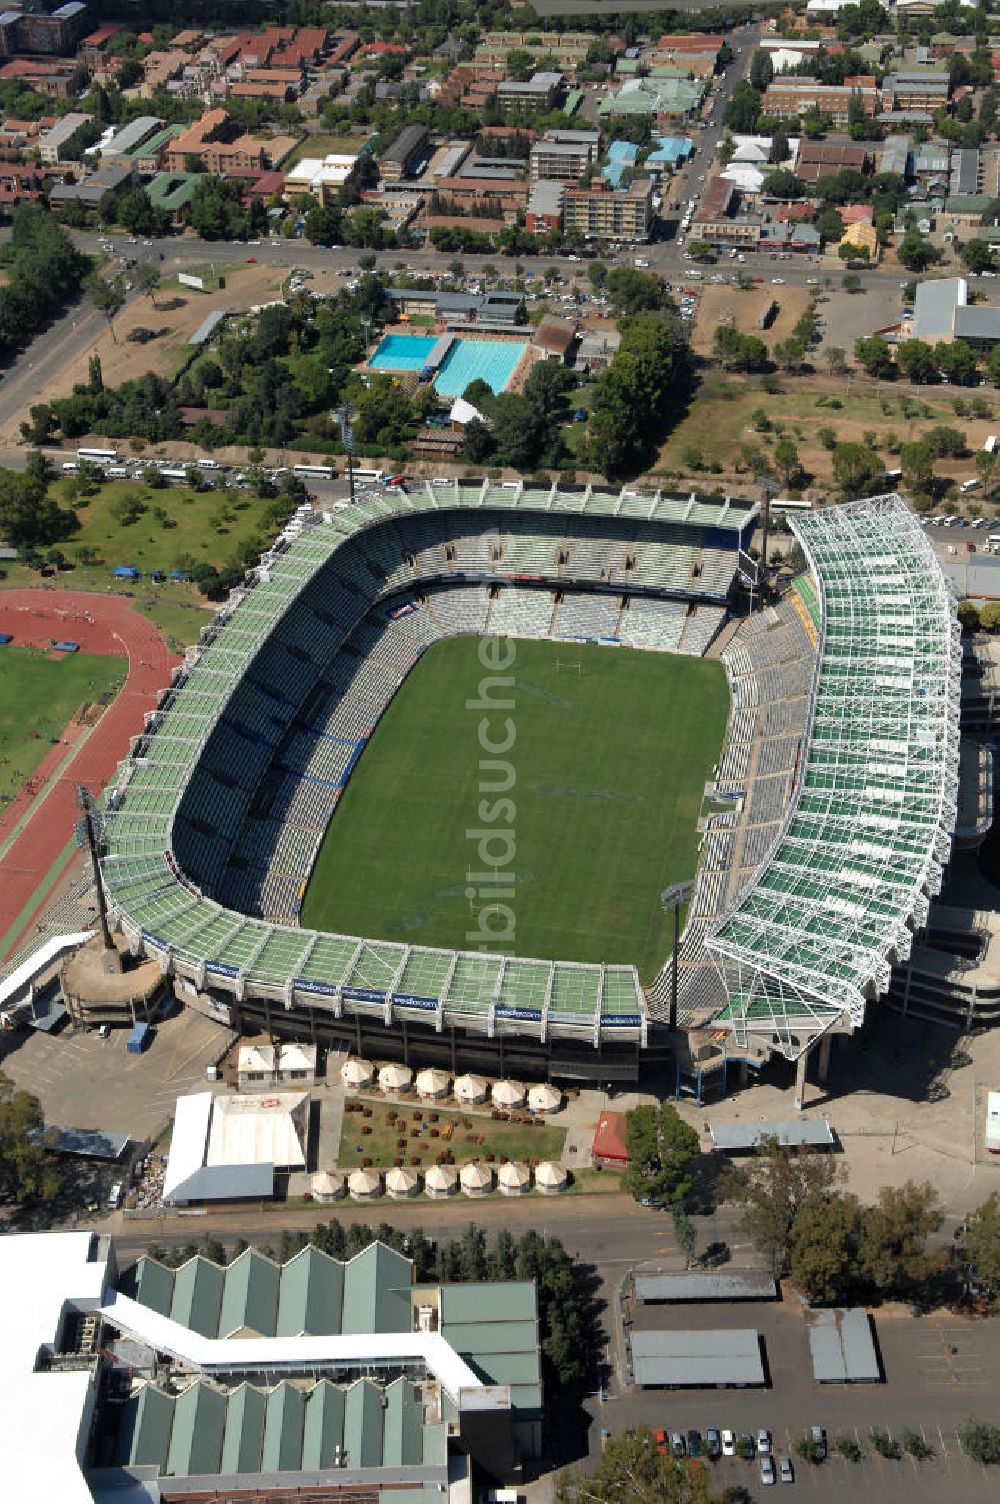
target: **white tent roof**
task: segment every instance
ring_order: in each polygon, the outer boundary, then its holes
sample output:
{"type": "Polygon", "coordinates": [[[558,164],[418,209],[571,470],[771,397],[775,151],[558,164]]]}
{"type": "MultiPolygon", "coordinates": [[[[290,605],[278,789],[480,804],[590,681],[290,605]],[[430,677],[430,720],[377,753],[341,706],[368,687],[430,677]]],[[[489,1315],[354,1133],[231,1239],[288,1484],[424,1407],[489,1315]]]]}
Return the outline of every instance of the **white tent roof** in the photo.
{"type": "Polygon", "coordinates": [[[480,1189],[492,1185],[493,1175],[491,1167],[483,1163],[477,1163],[464,1164],[460,1172],[459,1179],[463,1188],[480,1189]]]}
{"type": "Polygon", "coordinates": [[[379,1087],[383,1090],[397,1091],[408,1087],[412,1079],[412,1071],[406,1067],[396,1064],[389,1064],[379,1069],[378,1080],[379,1087]]]}
{"type": "Polygon", "coordinates": [[[416,1076],[415,1083],[416,1090],[420,1094],[436,1095],[447,1091],[451,1079],[448,1073],[436,1068],[427,1068],[420,1071],[416,1076]]]}
{"type": "Polygon", "coordinates": [[[485,1098],[489,1090],[487,1082],[483,1078],[470,1074],[465,1074],[456,1079],[454,1085],[454,1096],[460,1100],[477,1101],[485,1098]]]}
{"type": "Polygon", "coordinates": [[[555,1186],[564,1184],[568,1177],[565,1167],[556,1162],[546,1161],[539,1164],[535,1170],[535,1185],[555,1186]]]}
{"type": "Polygon", "coordinates": [[[451,421],[464,426],[474,420],[486,423],[489,422],[482,413],[471,403],[467,401],[462,397],[457,397],[452,406],[449,416],[451,421]]]}
{"type": "Polygon", "coordinates": [[[366,1060],[356,1057],[351,1057],[341,1067],[341,1077],[344,1084],[349,1087],[364,1085],[370,1082],[374,1073],[372,1065],[366,1060]]]}
{"type": "Polygon", "coordinates": [[[498,1173],[498,1180],[501,1185],[513,1188],[522,1188],[530,1183],[531,1173],[527,1165],[519,1162],[510,1162],[500,1166],[498,1173]]]}
{"type": "Polygon", "coordinates": [[[263,1095],[218,1096],[214,1099],[206,1160],[208,1166],[263,1164],[284,1168],[302,1169],[305,1163],[304,1142],[308,1096],[306,1092],[263,1095]]]}
{"type": "Polygon", "coordinates": [[[381,1188],[381,1178],[377,1170],[369,1168],[360,1168],[351,1172],[348,1177],[348,1190],[353,1195],[372,1195],[381,1188]]]}
{"type": "Polygon", "coordinates": [[[342,1172],[336,1170],[318,1172],[310,1178],[310,1187],[314,1194],[329,1196],[336,1196],[344,1189],[345,1177],[342,1172]]]}
{"type": "Polygon", "coordinates": [[[493,1085],[491,1094],[495,1105],[507,1107],[519,1105],[525,1100],[525,1088],[521,1083],[509,1080],[500,1080],[493,1085]]]}
{"type": "Polygon", "coordinates": [[[387,1171],[385,1182],[387,1192],[391,1194],[400,1194],[409,1195],[415,1191],[419,1183],[419,1177],[413,1169],[405,1167],[393,1167],[387,1171]]]}
{"type": "Polygon", "coordinates": [[[562,1104],[562,1094],[558,1089],[546,1083],[533,1086],[529,1089],[527,1099],[529,1107],[536,1112],[542,1111],[551,1112],[556,1111],[562,1104]]]}
{"type": "Polygon", "coordinates": [[[432,1165],[425,1173],[425,1188],[434,1191],[449,1191],[455,1187],[459,1177],[458,1171],[453,1165],[432,1165]]]}

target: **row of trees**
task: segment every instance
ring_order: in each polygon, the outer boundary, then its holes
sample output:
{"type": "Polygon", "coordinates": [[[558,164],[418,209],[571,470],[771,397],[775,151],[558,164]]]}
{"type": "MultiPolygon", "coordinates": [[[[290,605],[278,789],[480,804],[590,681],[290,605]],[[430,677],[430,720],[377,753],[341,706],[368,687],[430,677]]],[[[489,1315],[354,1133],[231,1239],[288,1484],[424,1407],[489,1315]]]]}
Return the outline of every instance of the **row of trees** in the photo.
{"type": "MultiPolygon", "coordinates": [[[[539,1331],[546,1380],[564,1401],[591,1378],[597,1321],[585,1278],[558,1238],[544,1237],[533,1229],[516,1238],[504,1227],[488,1238],[482,1228],[471,1221],[460,1237],[431,1242],[419,1226],[407,1232],[385,1221],[373,1229],[368,1223],[332,1221],[317,1224],[311,1233],[282,1232],[277,1248],[265,1247],[259,1251],[283,1263],[311,1244],[336,1259],[349,1259],[378,1239],[414,1261],[416,1280],[454,1283],[488,1281],[535,1281],[537,1290],[539,1331]]],[[[154,1243],[146,1251],[174,1268],[199,1253],[222,1265],[228,1261],[225,1246],[215,1237],[167,1250],[154,1243]]],[[[230,1257],[238,1257],[249,1245],[238,1239],[230,1257]]]]}
{"type": "Polygon", "coordinates": [[[622,319],[620,348],[595,385],[585,449],[587,464],[607,477],[638,472],[648,463],[686,397],[689,374],[689,355],[686,337],[678,319],[670,312],[663,311],[622,319]]]}
{"type": "Polygon", "coordinates": [[[3,248],[2,262],[6,275],[6,285],[0,287],[0,358],[7,358],[30,341],[52,316],[78,295],[88,268],[87,259],[79,252],[44,206],[36,202],[27,202],[18,206],[13,217],[10,239],[3,248]]]}
{"type": "Polygon", "coordinates": [[[532,368],[521,392],[494,395],[486,383],[480,380],[471,383],[464,395],[482,412],[484,421],[474,419],[466,428],[462,455],[475,465],[488,462],[509,466],[524,472],[530,472],[540,467],[557,467],[564,456],[561,428],[567,416],[568,398],[576,383],[573,374],[559,362],[542,361],[532,368]]]}
{"type": "MultiPolygon", "coordinates": [[[[968,384],[979,377],[979,359],[970,346],[959,340],[932,346],[918,338],[904,341],[893,349],[883,337],[874,335],[857,339],[853,350],[854,358],[867,374],[882,380],[892,380],[901,375],[913,383],[922,384],[946,377],[953,384],[968,384]]],[[[984,360],[985,377],[1000,386],[1000,347],[995,347],[984,360]]]]}

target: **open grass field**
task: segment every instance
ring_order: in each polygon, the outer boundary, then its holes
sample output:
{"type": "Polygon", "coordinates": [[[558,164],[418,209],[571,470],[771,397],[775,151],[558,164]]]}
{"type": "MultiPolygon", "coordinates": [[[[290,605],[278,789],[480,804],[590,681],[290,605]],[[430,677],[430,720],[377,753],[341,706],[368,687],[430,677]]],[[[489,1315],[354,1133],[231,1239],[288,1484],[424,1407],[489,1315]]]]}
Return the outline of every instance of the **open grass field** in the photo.
{"type": "Polygon", "coordinates": [[[51,748],[50,738],[58,737],[83,703],[114,695],[125,680],[125,660],[84,653],[54,656],[35,649],[10,645],[0,648],[0,797],[4,802],[21,788],[51,748]]]}
{"type": "Polygon", "coordinates": [[[512,1160],[558,1160],[562,1153],[567,1130],[537,1121],[527,1124],[491,1120],[489,1114],[444,1110],[432,1104],[402,1102],[390,1105],[376,1098],[360,1098],[371,1116],[366,1118],[360,1113],[348,1113],[344,1116],[338,1160],[339,1168],[349,1171],[359,1167],[366,1156],[379,1168],[391,1167],[397,1157],[409,1165],[413,1158],[420,1159],[420,1169],[434,1165],[443,1149],[451,1149],[456,1165],[492,1154],[498,1164],[503,1155],[512,1160]],[[406,1137],[406,1149],[399,1147],[400,1138],[406,1137]]]}
{"type": "Polygon", "coordinates": [[[498,757],[479,747],[481,710],[466,708],[486,676],[475,639],[463,638],[433,645],[403,685],[364,752],[337,809],[306,894],[301,922],[308,927],[449,947],[478,947],[474,904],[487,901],[468,897],[466,873],[495,860],[512,887],[517,936],[505,949],[520,956],[634,964],[649,979],[668,953],[672,923],[662,912],[658,895],[669,882],[694,876],[698,819],[704,784],[721,749],[729,695],[719,662],[574,644],[507,640],[515,651],[513,690],[493,691],[514,700],[513,708],[491,714],[485,733],[501,745],[508,713],[517,737],[506,756],[514,770],[512,821],[505,810],[480,809],[498,799],[499,773],[478,764],[498,757]],[[496,839],[481,858],[479,830],[512,834],[517,851],[505,862],[506,844],[496,839]]]}

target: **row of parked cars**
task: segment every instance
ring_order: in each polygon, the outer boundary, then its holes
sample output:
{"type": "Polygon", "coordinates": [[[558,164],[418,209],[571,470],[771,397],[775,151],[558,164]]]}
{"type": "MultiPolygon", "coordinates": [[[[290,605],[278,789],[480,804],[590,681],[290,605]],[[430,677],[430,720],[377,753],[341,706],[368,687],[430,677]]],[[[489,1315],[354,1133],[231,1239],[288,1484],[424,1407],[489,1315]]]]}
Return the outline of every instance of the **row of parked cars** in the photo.
{"type": "MultiPolygon", "coordinates": [[[[708,1427],[703,1435],[697,1428],[668,1433],[661,1429],[654,1429],[653,1436],[658,1449],[679,1459],[686,1457],[694,1459],[705,1457],[710,1460],[739,1457],[751,1461],[756,1457],[759,1465],[761,1485],[773,1486],[780,1477],[781,1483],[794,1483],[794,1469],[790,1456],[774,1457],[771,1432],[765,1428],[760,1429],[755,1437],[749,1433],[736,1434],[732,1429],[708,1427]]],[[[828,1449],[825,1428],[813,1425],[810,1432],[814,1460],[825,1460],[828,1449]]]]}

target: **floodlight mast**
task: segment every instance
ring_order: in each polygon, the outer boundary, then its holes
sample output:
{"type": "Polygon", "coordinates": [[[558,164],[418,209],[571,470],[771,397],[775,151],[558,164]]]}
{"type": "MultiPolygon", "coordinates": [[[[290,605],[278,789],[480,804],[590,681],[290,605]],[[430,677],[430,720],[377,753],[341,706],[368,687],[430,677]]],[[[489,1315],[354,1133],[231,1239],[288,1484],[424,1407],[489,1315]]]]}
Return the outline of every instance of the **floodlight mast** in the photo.
{"type": "Polygon", "coordinates": [[[335,417],[340,427],[343,445],[347,458],[347,467],[349,490],[349,499],[351,504],[355,504],[354,453],[354,437],[352,423],[354,411],[350,403],[345,403],[336,409],[335,417]]]}
{"type": "Polygon", "coordinates": [[[692,893],[695,885],[693,880],[672,885],[661,892],[661,903],[664,909],[672,908],[674,919],[674,934],[671,964],[671,994],[668,1023],[671,1030],[675,1031],[677,1027],[678,987],[678,976],[677,972],[680,928],[680,907],[692,893]]]}
{"type": "Polygon", "coordinates": [[[83,813],[83,823],[87,846],[90,856],[94,879],[99,917],[103,943],[106,950],[112,950],[113,946],[109,926],[106,901],[100,867],[93,795],[84,784],[79,784],[77,792],[78,802],[83,813]]]}

